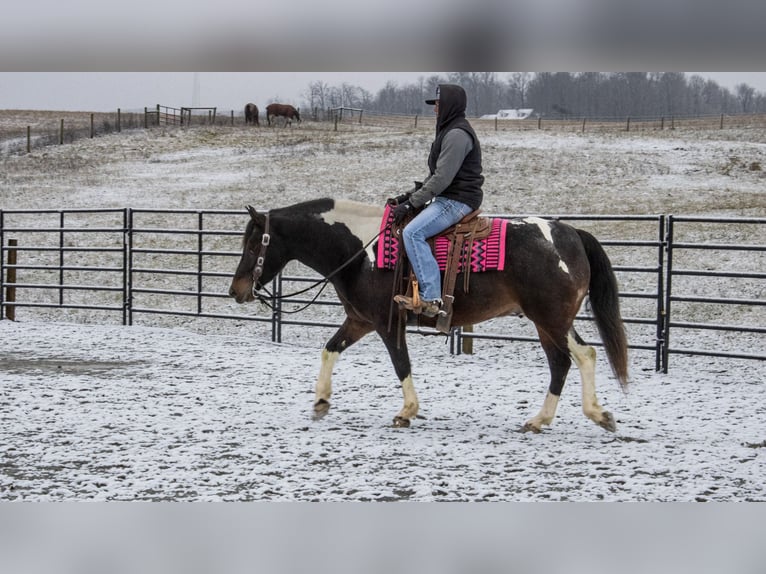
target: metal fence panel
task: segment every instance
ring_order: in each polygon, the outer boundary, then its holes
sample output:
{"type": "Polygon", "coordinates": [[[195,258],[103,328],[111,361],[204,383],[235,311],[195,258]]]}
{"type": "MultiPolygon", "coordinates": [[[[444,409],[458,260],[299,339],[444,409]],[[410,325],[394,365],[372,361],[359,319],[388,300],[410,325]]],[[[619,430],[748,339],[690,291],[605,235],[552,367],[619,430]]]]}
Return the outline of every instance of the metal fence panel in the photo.
{"type": "MultiPolygon", "coordinates": [[[[170,326],[196,321],[269,323],[272,341],[282,341],[288,328],[337,329],[345,315],[330,285],[314,300],[312,294],[280,298],[286,293],[294,293],[317,280],[316,273],[293,261],[273,283],[273,309],[261,305],[239,306],[227,295],[229,282],[241,254],[241,238],[246,212],[236,210],[163,210],[126,208],[89,210],[0,210],[0,318],[12,308],[39,319],[75,321],[170,326]],[[9,263],[10,239],[17,239],[17,263],[9,263]],[[5,296],[12,285],[16,292],[12,301],[5,296]],[[11,282],[8,271],[16,273],[11,282]]],[[[763,281],[766,277],[766,219],[702,218],[666,216],[548,215],[592,232],[603,244],[612,261],[620,286],[620,301],[632,349],[655,355],[655,369],[667,372],[670,354],[694,354],[764,360],[764,314],[763,281]],[[713,331],[730,333],[725,349],[710,336],[713,331]]],[[[539,341],[530,322],[500,317],[469,330],[455,329],[450,336],[450,351],[459,353],[473,341],[539,341]]],[[[585,308],[579,316],[578,330],[589,343],[598,344],[598,336],[585,308]]],[[[436,331],[412,331],[436,335],[436,331]]]]}

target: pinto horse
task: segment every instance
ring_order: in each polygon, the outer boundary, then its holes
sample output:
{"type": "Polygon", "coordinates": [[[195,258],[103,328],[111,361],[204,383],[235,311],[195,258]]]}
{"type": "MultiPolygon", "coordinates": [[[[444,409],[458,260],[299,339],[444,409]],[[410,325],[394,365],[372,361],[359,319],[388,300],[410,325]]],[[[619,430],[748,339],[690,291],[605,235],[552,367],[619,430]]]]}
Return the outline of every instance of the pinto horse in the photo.
{"type": "Polygon", "coordinates": [[[301,121],[299,111],[291,105],[274,103],[268,105],[266,108],[266,112],[268,125],[271,125],[271,118],[280,116],[285,118],[286,123],[291,123],[293,119],[296,119],[299,124],[301,121]]]}
{"type": "MultiPolygon", "coordinates": [[[[540,432],[544,425],[551,425],[573,359],[581,373],[583,414],[608,431],[615,431],[615,418],[598,404],[595,386],[595,349],[584,342],[572,325],[586,294],[614,374],[625,391],[628,380],[627,340],[619,308],[617,282],[609,259],[600,243],[587,232],[558,221],[529,218],[510,221],[507,227],[504,270],[471,273],[469,293],[465,292],[461,280],[456,281],[452,326],[472,325],[498,316],[522,314],[534,323],[549,364],[550,384],[540,412],[525,423],[521,431],[540,432]]],[[[413,382],[404,321],[389,321],[395,271],[376,267],[373,241],[377,238],[384,209],[344,200],[318,199],[260,213],[248,205],[249,218],[243,238],[243,252],[228,292],[240,304],[262,297],[260,291],[292,260],[297,260],[319,273],[333,285],[347,315],[344,322],[323,348],[314,404],[315,417],[329,412],[332,370],[341,353],[373,330],[380,336],[388,352],[403,391],[404,405],[394,419],[394,426],[407,427],[418,414],[419,404],[413,382]]],[[[410,315],[408,321],[419,320],[421,325],[434,326],[436,319],[410,315]]]]}
{"type": "Polygon", "coordinates": [[[259,127],[259,111],[257,106],[252,103],[247,103],[244,109],[245,117],[246,124],[253,124],[259,127]]]}

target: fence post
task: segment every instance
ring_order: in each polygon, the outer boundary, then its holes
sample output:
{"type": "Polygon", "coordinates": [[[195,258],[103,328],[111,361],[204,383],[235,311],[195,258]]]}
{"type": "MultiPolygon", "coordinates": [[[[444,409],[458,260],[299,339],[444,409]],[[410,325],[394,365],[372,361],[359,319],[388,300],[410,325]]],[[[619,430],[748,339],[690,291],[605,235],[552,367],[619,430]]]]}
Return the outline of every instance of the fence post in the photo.
{"type": "Polygon", "coordinates": [[[541,128],[542,116],[538,116],[538,130],[542,129],[541,128]]]}
{"type": "Polygon", "coordinates": [[[724,125],[724,114],[721,114],[720,119],[720,128],[718,129],[723,129],[724,125]]]}
{"type": "Polygon", "coordinates": [[[9,247],[8,254],[6,271],[7,281],[6,279],[5,299],[6,303],[5,310],[5,315],[8,320],[15,321],[15,306],[11,303],[15,303],[16,291],[15,283],[16,279],[17,249],[17,239],[9,239],[8,242],[9,247]]]}
{"type": "Polygon", "coordinates": [[[119,107],[117,110],[117,131],[118,133],[121,132],[121,111],[119,107]]]}
{"type": "Polygon", "coordinates": [[[65,245],[65,212],[61,210],[59,220],[59,302],[59,306],[63,306],[64,302],[64,295],[65,273],[64,269],[65,261],[65,253],[64,249],[65,245]]]}
{"type": "Polygon", "coordinates": [[[666,323],[668,319],[665,310],[664,302],[665,292],[665,279],[664,274],[665,266],[666,234],[666,216],[663,214],[659,216],[658,235],[658,257],[657,266],[658,270],[657,285],[657,305],[656,314],[657,318],[656,333],[655,366],[655,371],[660,372],[662,368],[663,355],[666,343],[664,336],[666,323]]]}
{"type": "Polygon", "coordinates": [[[414,123],[414,128],[417,129],[418,119],[419,116],[416,113],[414,123]]]}
{"type": "Polygon", "coordinates": [[[90,115],[90,138],[93,139],[94,137],[94,115],[92,112],[90,115]]]}
{"type": "Polygon", "coordinates": [[[31,153],[31,126],[27,126],[27,153],[31,153]]]}
{"type": "Polygon", "coordinates": [[[198,218],[197,251],[197,314],[201,316],[202,312],[203,275],[204,256],[203,258],[203,246],[204,216],[202,211],[198,211],[198,218]]]}
{"type": "MultiPolygon", "coordinates": [[[[473,354],[473,337],[466,337],[462,339],[462,353],[467,354],[473,354]]],[[[473,333],[473,325],[465,325],[461,328],[463,333],[473,333]]]]}
{"type": "Polygon", "coordinates": [[[124,225],[125,229],[123,241],[124,245],[123,265],[124,271],[123,279],[124,287],[124,297],[123,325],[130,326],[133,324],[132,307],[132,279],[133,257],[133,230],[134,216],[132,208],[125,208],[124,225]]]}
{"type": "Polygon", "coordinates": [[[673,247],[674,225],[673,215],[668,215],[667,220],[667,230],[665,236],[666,247],[667,251],[666,266],[665,308],[664,311],[664,324],[662,362],[662,372],[667,374],[668,370],[670,338],[671,306],[672,283],[673,263],[673,247]]]}
{"type": "Polygon", "coordinates": [[[631,119],[629,115],[627,118],[626,132],[630,132],[630,121],[631,119]]]}
{"type": "Polygon", "coordinates": [[[61,119],[60,122],[59,143],[59,145],[63,145],[64,141],[64,119],[61,119]]]}
{"type": "Polygon", "coordinates": [[[582,133],[585,133],[586,120],[585,116],[583,119],[582,128],[582,133]]]}

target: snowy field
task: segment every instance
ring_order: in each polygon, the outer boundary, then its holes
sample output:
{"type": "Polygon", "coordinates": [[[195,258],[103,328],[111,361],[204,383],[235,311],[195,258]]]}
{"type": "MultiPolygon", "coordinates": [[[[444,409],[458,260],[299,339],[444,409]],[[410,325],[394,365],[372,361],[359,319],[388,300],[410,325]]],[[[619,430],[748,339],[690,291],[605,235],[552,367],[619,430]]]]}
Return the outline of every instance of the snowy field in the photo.
{"type": "MultiPolygon", "coordinates": [[[[518,434],[517,429],[540,408],[547,386],[548,370],[539,346],[529,344],[479,345],[474,355],[451,356],[441,339],[410,337],[414,376],[423,416],[408,429],[392,429],[390,422],[401,406],[401,392],[381,343],[370,337],[345,353],[335,369],[333,405],[325,419],[312,421],[311,406],[323,339],[311,334],[274,345],[265,326],[217,326],[209,330],[72,324],[63,311],[53,320],[25,311],[16,323],[0,320],[0,500],[503,501],[766,501],[766,375],[760,362],[675,356],[669,375],[656,374],[646,352],[631,355],[631,390],[624,396],[600,353],[596,387],[603,405],[617,417],[617,432],[611,435],[592,424],[581,414],[579,373],[570,373],[555,422],[541,435],[518,434]]],[[[249,203],[262,210],[312,197],[333,196],[380,203],[424,176],[430,129],[342,127],[338,134],[308,122],[294,129],[206,128],[127,133],[36,150],[31,155],[0,156],[0,208],[127,207],[238,209],[249,203]]],[[[766,134],[761,130],[674,131],[631,133],[498,132],[480,129],[486,177],[486,213],[676,214],[751,217],[766,216],[766,134]]]]}
{"type": "Polygon", "coordinates": [[[548,379],[542,354],[529,345],[454,357],[433,340],[411,339],[415,379],[423,416],[408,429],[393,429],[390,422],[401,406],[401,393],[381,343],[371,338],[346,352],[336,368],[332,411],[322,420],[312,421],[311,409],[321,347],[269,343],[264,340],[142,327],[131,328],[2,321],[0,412],[5,423],[0,431],[0,489],[3,499],[58,500],[489,501],[623,501],[766,500],[765,420],[766,414],[766,375],[756,364],[708,359],[679,359],[679,368],[667,376],[634,365],[631,392],[625,397],[601,361],[597,380],[602,404],[617,416],[617,433],[607,433],[581,415],[578,376],[571,374],[554,425],[540,435],[520,434],[516,430],[540,408],[548,379]]]}

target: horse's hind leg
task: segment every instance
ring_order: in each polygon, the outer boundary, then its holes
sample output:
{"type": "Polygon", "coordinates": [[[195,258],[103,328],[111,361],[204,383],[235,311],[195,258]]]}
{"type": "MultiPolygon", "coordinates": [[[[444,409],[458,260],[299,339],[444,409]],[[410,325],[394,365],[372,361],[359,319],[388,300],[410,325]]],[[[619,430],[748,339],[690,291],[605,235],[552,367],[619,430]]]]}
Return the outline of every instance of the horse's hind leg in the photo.
{"type": "Polygon", "coordinates": [[[555,416],[560,396],[568,373],[571,366],[571,357],[546,334],[538,329],[542,346],[547,357],[551,376],[549,388],[542,407],[538,414],[527,421],[521,429],[522,432],[531,431],[535,433],[541,432],[543,425],[547,426],[551,424],[555,416]]]}
{"type": "Polygon", "coordinates": [[[316,391],[314,405],[315,416],[323,416],[329,410],[330,404],[329,400],[332,392],[332,376],[333,368],[341,353],[371,331],[373,331],[369,324],[354,320],[347,317],[344,323],[326,344],[323,350],[319,376],[316,385],[316,391]]]}
{"type": "Polygon", "coordinates": [[[586,344],[572,327],[567,336],[567,343],[569,350],[577,365],[581,375],[582,387],[582,408],[585,415],[601,427],[611,432],[616,431],[616,425],[613,415],[609,412],[604,410],[599,403],[596,395],[595,374],[596,350],[591,346],[586,344]]]}

